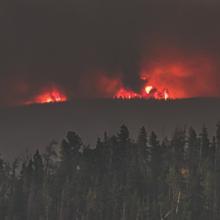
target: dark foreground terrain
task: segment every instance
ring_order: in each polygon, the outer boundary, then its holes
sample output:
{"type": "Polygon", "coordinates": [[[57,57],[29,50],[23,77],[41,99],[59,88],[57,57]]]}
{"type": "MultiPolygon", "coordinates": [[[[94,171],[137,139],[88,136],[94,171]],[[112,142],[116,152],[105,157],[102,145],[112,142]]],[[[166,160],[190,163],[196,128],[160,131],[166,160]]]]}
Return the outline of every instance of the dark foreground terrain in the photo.
{"type": "Polygon", "coordinates": [[[212,138],[208,138],[208,130],[204,127],[198,132],[191,127],[186,130],[176,129],[171,139],[159,139],[155,132],[147,133],[144,127],[139,130],[136,141],[132,140],[129,129],[124,125],[117,129],[114,135],[110,136],[106,133],[91,149],[83,144],[83,140],[74,132],[69,131],[56,151],[54,144],[21,160],[14,159],[10,165],[4,158],[0,158],[0,220],[7,220],[196,220],[220,220],[220,123],[216,127],[216,133],[212,138]]]}
{"type": "Polygon", "coordinates": [[[111,135],[121,124],[125,123],[132,132],[131,133],[135,136],[141,126],[145,126],[147,131],[154,130],[161,137],[172,135],[173,130],[177,127],[182,127],[191,125],[196,129],[200,129],[204,123],[209,129],[209,134],[214,134],[216,122],[220,119],[220,98],[196,98],[191,99],[168,101],[142,100],[79,100],[74,100],[70,103],[26,106],[0,109],[0,145],[1,153],[7,158],[13,158],[14,156],[23,154],[26,149],[30,151],[47,146],[54,139],[59,142],[68,130],[74,130],[82,137],[85,143],[94,144],[98,136],[102,137],[105,130],[111,135]]]}

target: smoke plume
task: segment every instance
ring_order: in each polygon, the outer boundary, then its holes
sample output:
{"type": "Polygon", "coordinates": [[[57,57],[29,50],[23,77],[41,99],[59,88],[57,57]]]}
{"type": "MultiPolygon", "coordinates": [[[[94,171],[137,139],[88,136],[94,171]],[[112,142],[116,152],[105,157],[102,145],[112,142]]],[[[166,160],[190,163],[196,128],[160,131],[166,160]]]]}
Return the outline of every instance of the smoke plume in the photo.
{"type": "Polygon", "coordinates": [[[219,10],[220,2],[213,0],[170,0],[166,1],[158,0],[114,0],[108,1],[92,0],[59,0],[55,1],[49,0],[16,0],[12,1],[2,0],[0,4],[0,24],[1,28],[0,45],[0,105],[20,104],[29,100],[36,96],[48,87],[57,86],[67,95],[69,99],[76,98],[113,97],[116,91],[122,86],[137,92],[142,88],[144,83],[148,82],[160,87],[168,88],[177,98],[197,96],[220,96],[220,66],[219,62],[220,54],[220,32],[219,25],[220,15],[219,10]]]}

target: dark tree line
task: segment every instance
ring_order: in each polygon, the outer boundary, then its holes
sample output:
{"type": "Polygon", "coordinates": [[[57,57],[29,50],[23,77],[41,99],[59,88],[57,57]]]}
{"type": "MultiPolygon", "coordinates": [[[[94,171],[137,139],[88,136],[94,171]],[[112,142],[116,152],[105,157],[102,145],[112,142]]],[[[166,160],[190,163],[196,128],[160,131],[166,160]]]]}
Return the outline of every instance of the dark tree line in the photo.
{"type": "Polygon", "coordinates": [[[211,140],[205,127],[198,134],[192,127],[187,130],[176,129],[172,138],[159,141],[155,132],[147,134],[145,127],[141,128],[136,141],[130,138],[128,128],[123,125],[117,134],[110,137],[105,133],[103,138],[98,140],[95,148],[83,145],[81,138],[75,132],[68,132],[58,151],[55,143],[51,143],[42,154],[38,151],[32,156],[21,160],[15,160],[9,164],[1,158],[0,163],[0,220],[7,220],[166,220],[220,220],[220,125],[218,123],[215,136],[211,140]]]}

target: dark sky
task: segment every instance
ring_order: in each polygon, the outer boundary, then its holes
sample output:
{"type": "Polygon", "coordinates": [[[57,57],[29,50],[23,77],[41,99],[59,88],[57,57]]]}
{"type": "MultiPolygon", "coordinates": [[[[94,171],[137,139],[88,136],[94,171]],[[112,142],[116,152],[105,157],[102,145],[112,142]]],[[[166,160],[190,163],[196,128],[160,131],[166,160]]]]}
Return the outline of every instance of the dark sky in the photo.
{"type": "MultiPolygon", "coordinates": [[[[0,7],[0,105],[18,103],[33,96],[46,86],[56,84],[66,92],[69,97],[87,97],[106,96],[96,89],[97,83],[95,79],[102,73],[113,78],[119,74],[125,86],[136,90],[140,85],[139,75],[144,62],[145,66],[151,65],[154,60],[159,62],[168,56],[172,59],[178,57],[181,61],[195,57],[204,57],[211,61],[213,67],[211,72],[201,72],[201,80],[205,81],[207,78],[202,75],[211,75],[209,86],[213,87],[210,93],[207,89],[207,95],[220,96],[220,91],[218,83],[220,79],[219,69],[220,47],[220,30],[219,26],[220,16],[220,3],[216,0],[190,0],[168,0],[164,1],[160,0],[75,0],[0,0],[0,7]]],[[[205,65],[196,59],[195,66],[205,65]]]]}

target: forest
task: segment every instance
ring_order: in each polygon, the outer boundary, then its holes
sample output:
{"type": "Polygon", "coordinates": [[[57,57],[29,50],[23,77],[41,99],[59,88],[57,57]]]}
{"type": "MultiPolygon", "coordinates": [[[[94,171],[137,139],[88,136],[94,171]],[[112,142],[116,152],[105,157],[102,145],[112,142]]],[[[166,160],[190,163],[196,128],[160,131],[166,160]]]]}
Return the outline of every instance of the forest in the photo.
{"type": "Polygon", "coordinates": [[[1,155],[0,164],[0,220],[196,220],[220,220],[220,123],[217,123],[216,134],[211,138],[207,129],[204,125],[199,132],[191,127],[186,129],[176,129],[170,137],[160,140],[155,132],[146,132],[145,126],[141,128],[136,139],[132,139],[128,128],[123,124],[115,135],[109,135],[105,131],[102,138],[98,138],[95,146],[84,145],[79,135],[70,130],[60,144],[53,142],[42,152],[37,151],[31,155],[26,155],[22,158],[16,158],[9,163],[1,155]]]}

